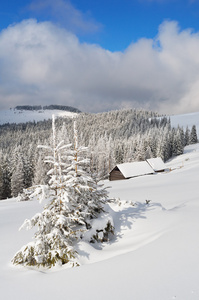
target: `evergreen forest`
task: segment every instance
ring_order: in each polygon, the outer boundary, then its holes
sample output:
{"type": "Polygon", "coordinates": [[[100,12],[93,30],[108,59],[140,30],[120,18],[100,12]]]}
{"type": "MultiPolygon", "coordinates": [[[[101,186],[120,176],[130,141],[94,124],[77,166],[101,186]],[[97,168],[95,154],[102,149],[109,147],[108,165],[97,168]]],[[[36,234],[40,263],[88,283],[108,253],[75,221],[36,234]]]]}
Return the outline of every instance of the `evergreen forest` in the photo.
{"type": "MultiPolygon", "coordinates": [[[[119,110],[95,114],[79,113],[76,118],[76,124],[79,135],[79,144],[89,148],[89,173],[99,179],[103,179],[108,178],[109,173],[115,165],[126,162],[141,161],[153,157],[160,157],[165,161],[174,156],[182,154],[185,146],[189,144],[197,143],[198,139],[195,125],[191,130],[187,127],[184,131],[182,127],[172,128],[170,122],[169,118],[150,111],[138,110],[119,110]]],[[[52,141],[52,120],[38,122],[32,122],[17,124],[6,124],[0,126],[0,199],[4,199],[17,196],[25,189],[33,185],[44,184],[48,183],[48,165],[44,161],[45,153],[38,148],[38,145],[49,145],[52,141]]],[[[74,119],[70,118],[56,118],[56,132],[57,138],[67,144],[69,143],[74,144],[74,140],[73,127],[74,119]]]]}

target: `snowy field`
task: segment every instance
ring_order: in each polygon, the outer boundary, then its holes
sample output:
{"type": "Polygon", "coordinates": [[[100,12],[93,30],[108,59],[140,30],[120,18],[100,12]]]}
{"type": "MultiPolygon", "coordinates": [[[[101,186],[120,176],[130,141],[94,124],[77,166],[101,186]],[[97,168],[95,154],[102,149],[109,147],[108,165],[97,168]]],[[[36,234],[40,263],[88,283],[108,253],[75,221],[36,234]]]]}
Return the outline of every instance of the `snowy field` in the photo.
{"type": "Polygon", "coordinates": [[[8,110],[0,110],[0,125],[8,123],[16,123],[16,124],[20,123],[33,122],[33,121],[37,122],[45,120],[51,119],[53,114],[56,116],[63,117],[73,117],[77,115],[77,113],[69,112],[70,111],[54,110],[40,110],[36,111],[21,110],[12,109],[8,110]]]}
{"type": "Polygon", "coordinates": [[[12,266],[11,260],[16,251],[32,239],[33,231],[17,231],[25,219],[29,218],[43,208],[37,201],[18,202],[14,199],[0,201],[0,284],[1,298],[5,300],[19,299],[24,300],[51,300],[58,299],[81,300],[100,300],[105,299],[124,300],[199,300],[199,294],[199,190],[198,186],[199,162],[199,144],[186,147],[184,154],[173,159],[166,163],[168,172],[144,176],[122,181],[104,182],[109,188],[111,197],[120,198],[121,205],[112,205],[110,211],[115,223],[115,240],[102,246],[98,244],[93,246],[82,242],[78,244],[78,249],[81,266],[70,269],[63,267],[45,271],[41,269],[36,269],[12,266]],[[147,205],[146,200],[151,200],[147,205]]]}
{"type": "Polygon", "coordinates": [[[196,127],[198,135],[199,135],[199,112],[194,112],[196,113],[193,113],[177,115],[170,116],[171,121],[171,125],[174,127],[177,127],[179,125],[184,127],[184,129],[186,129],[187,125],[190,130],[193,125],[196,125],[196,127]]]}

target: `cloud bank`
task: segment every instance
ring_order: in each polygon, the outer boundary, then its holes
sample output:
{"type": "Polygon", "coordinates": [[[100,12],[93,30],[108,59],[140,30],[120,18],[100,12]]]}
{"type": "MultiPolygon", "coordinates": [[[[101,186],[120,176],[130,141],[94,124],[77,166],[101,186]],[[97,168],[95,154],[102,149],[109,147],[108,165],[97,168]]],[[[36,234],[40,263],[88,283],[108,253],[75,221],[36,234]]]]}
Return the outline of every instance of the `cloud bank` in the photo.
{"type": "Polygon", "coordinates": [[[30,19],[9,27],[0,33],[0,110],[22,104],[56,104],[70,105],[87,112],[98,112],[122,108],[138,108],[149,109],[169,114],[199,111],[199,34],[194,33],[190,30],[180,31],[176,22],[164,22],[159,28],[159,35],[153,39],[141,39],[137,42],[132,44],[123,52],[110,52],[98,46],[79,42],[75,35],[48,22],[39,23],[35,20],[30,19]]]}

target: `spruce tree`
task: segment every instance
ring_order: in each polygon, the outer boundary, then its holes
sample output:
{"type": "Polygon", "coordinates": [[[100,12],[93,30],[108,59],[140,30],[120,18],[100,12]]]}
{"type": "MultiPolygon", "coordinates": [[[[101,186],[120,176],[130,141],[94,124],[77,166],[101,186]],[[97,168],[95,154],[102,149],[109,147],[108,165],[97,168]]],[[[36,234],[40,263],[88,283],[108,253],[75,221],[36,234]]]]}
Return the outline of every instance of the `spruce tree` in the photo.
{"type": "MultiPolygon", "coordinates": [[[[48,203],[42,212],[38,213],[29,220],[25,220],[21,228],[31,229],[32,227],[37,226],[37,231],[34,236],[35,241],[24,246],[13,258],[13,263],[25,265],[36,266],[50,267],[56,264],[62,265],[67,263],[70,265],[77,265],[76,252],[73,247],[77,241],[84,236],[84,232],[92,228],[93,221],[104,211],[104,205],[107,200],[107,190],[97,183],[87,172],[89,161],[85,155],[87,148],[78,145],[78,140],[76,126],[74,122],[74,146],[72,150],[71,144],[64,145],[63,141],[58,142],[56,138],[55,121],[53,116],[52,129],[53,133],[52,146],[39,146],[49,151],[49,155],[44,160],[53,166],[48,173],[50,177],[48,185],[37,187],[35,194],[39,191],[39,197],[48,199],[48,203]]],[[[109,218],[105,218],[104,227],[87,235],[86,240],[103,242],[108,240],[110,233],[113,234],[113,225],[109,218]]]]}
{"type": "Polygon", "coordinates": [[[189,145],[190,137],[190,131],[187,125],[185,133],[185,146],[189,145]]]}
{"type": "Polygon", "coordinates": [[[73,152],[70,158],[70,166],[66,169],[67,173],[67,180],[68,194],[69,200],[73,208],[74,219],[77,224],[85,225],[87,229],[91,228],[91,220],[98,217],[99,213],[103,211],[103,207],[106,202],[108,198],[108,194],[106,189],[101,185],[97,182],[97,179],[92,178],[86,170],[89,168],[90,162],[88,152],[88,147],[83,147],[78,145],[78,135],[76,127],[76,122],[74,122],[74,147],[73,152]]]}
{"type": "Polygon", "coordinates": [[[2,199],[10,198],[11,196],[11,173],[10,168],[9,159],[8,155],[4,155],[4,157],[2,159],[2,165],[3,181],[3,185],[1,195],[2,199]]]}
{"type": "Polygon", "coordinates": [[[2,165],[3,167],[3,160],[2,153],[0,150],[0,200],[3,199],[3,190],[4,186],[3,177],[3,170],[2,165]]]}
{"type": "Polygon", "coordinates": [[[46,176],[47,171],[46,164],[45,166],[43,155],[39,154],[37,158],[37,161],[35,162],[34,175],[33,181],[33,185],[44,185],[49,182],[47,181],[46,180],[47,174],[46,176]]]}
{"type": "Polygon", "coordinates": [[[197,134],[196,127],[197,126],[193,125],[191,130],[189,142],[190,144],[194,144],[198,142],[197,134]]]}
{"type": "Polygon", "coordinates": [[[55,129],[55,121],[53,116],[52,128],[53,132],[53,146],[40,146],[46,149],[51,153],[46,157],[46,161],[52,165],[52,167],[48,173],[50,177],[48,185],[42,188],[42,193],[40,194],[40,198],[44,197],[48,199],[48,203],[42,212],[38,213],[29,220],[25,220],[21,228],[31,229],[33,227],[37,226],[37,231],[34,236],[35,241],[26,245],[14,256],[13,261],[14,264],[20,264],[32,266],[37,266],[50,267],[56,264],[60,264],[60,265],[68,263],[76,264],[75,259],[76,254],[72,246],[75,239],[77,238],[76,229],[73,225],[73,216],[71,206],[69,202],[66,186],[66,178],[63,170],[66,165],[63,160],[63,151],[70,147],[70,145],[63,145],[63,141],[57,144],[55,129]]]}
{"type": "Polygon", "coordinates": [[[173,155],[179,155],[183,154],[183,151],[184,147],[182,143],[180,132],[181,131],[177,131],[176,135],[174,136],[173,143],[173,155]]]}
{"type": "Polygon", "coordinates": [[[12,196],[17,198],[18,194],[22,193],[24,186],[24,168],[23,161],[21,155],[18,156],[18,161],[15,168],[12,173],[11,182],[11,188],[12,196]]]}

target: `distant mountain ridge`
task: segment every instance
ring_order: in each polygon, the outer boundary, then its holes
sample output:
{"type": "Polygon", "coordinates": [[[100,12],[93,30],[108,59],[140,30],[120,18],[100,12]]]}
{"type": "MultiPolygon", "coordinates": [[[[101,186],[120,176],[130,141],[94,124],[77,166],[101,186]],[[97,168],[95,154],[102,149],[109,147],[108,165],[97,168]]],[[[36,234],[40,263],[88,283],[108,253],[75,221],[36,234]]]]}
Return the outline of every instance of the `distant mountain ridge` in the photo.
{"type": "Polygon", "coordinates": [[[18,106],[14,107],[16,108],[12,108],[5,110],[0,110],[0,126],[6,124],[15,124],[31,122],[38,122],[51,119],[53,114],[57,117],[62,117],[71,118],[75,117],[80,114],[80,110],[76,108],[68,106],[58,105],[53,105],[45,106],[43,107],[39,105],[35,106],[27,105],[22,105],[18,106]]]}
{"type": "Polygon", "coordinates": [[[60,105],[50,105],[46,106],[36,105],[19,105],[21,106],[16,106],[15,109],[18,110],[24,110],[33,111],[37,110],[35,111],[42,110],[59,110],[73,112],[78,113],[82,112],[78,109],[70,106],[60,105]]]}

